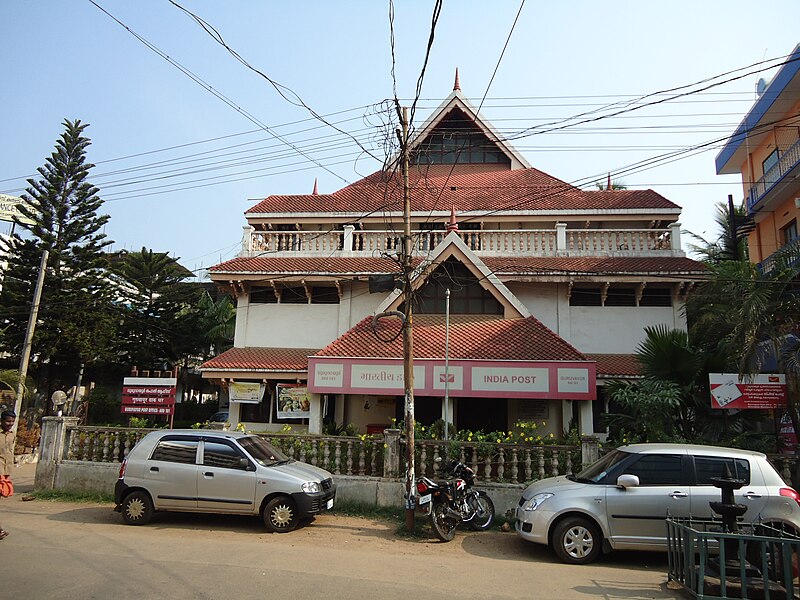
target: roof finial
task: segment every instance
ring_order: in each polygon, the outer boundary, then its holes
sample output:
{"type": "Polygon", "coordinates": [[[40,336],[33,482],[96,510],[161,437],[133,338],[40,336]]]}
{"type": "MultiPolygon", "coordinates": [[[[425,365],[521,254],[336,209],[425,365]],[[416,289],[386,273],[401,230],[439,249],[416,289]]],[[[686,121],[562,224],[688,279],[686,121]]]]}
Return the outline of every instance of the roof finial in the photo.
{"type": "Polygon", "coordinates": [[[606,190],[612,190],[612,182],[610,172],[608,174],[607,182],[607,186],[606,190]]]}
{"type": "Polygon", "coordinates": [[[313,195],[319,195],[318,192],[317,178],[315,178],[314,183],[312,194],[313,195]]]}
{"type": "Polygon", "coordinates": [[[460,84],[458,67],[456,67],[454,84],[453,91],[461,91],[461,87],[460,84]]]}
{"type": "Polygon", "coordinates": [[[458,232],[458,225],[456,219],[455,207],[453,205],[451,208],[451,214],[449,222],[447,226],[447,231],[449,232],[454,231],[458,232]]]}

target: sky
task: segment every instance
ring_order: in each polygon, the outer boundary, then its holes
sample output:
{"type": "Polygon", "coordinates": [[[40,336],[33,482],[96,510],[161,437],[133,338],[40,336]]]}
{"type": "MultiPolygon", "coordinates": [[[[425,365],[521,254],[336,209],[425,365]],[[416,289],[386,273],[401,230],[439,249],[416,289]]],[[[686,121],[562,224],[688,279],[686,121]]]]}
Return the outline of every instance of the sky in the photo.
{"type": "MultiPolygon", "coordinates": [[[[0,153],[0,193],[19,196],[52,150],[66,119],[88,122],[90,181],[99,188],[112,249],[166,251],[202,278],[206,268],[238,255],[246,210],[267,195],[311,193],[316,178],[320,193],[330,193],[375,171],[385,155],[384,139],[391,114],[385,101],[396,95],[404,106],[412,105],[429,42],[434,0],[396,0],[391,30],[388,0],[278,1],[159,0],[1,0],[0,7],[2,142],[0,153]],[[205,29],[179,6],[204,20],[205,29]]],[[[715,174],[714,159],[725,136],[732,133],[754,101],[757,80],[775,75],[774,65],[800,42],[797,26],[800,10],[797,0],[767,1],[755,7],[751,0],[640,2],[575,0],[571,2],[443,0],[412,124],[418,127],[452,90],[457,67],[463,93],[533,166],[561,180],[592,189],[610,174],[631,189],[651,188],[682,207],[682,228],[706,239],[716,239],[715,206],[731,194],[738,205],[743,195],[740,177],[715,174]],[[684,86],[689,95],[656,94],[684,86]],[[699,151],[679,152],[705,144],[699,151]]],[[[684,234],[684,248],[694,241],[684,234]]]]}

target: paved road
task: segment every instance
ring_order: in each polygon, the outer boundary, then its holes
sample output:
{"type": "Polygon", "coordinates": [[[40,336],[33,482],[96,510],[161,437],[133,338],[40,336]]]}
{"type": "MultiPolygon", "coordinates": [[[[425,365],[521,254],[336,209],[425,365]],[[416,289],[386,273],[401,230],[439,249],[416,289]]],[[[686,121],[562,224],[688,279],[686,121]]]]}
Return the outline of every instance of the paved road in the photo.
{"type": "Polygon", "coordinates": [[[127,600],[132,599],[302,598],[395,599],[448,597],[453,598],[483,598],[632,599],[680,597],[664,589],[666,562],[664,555],[643,553],[616,553],[596,565],[573,567],[556,562],[549,551],[502,532],[458,533],[455,541],[444,545],[433,540],[397,538],[393,525],[367,519],[328,515],[319,516],[313,524],[288,534],[267,534],[256,518],[170,514],[158,515],[148,527],[126,527],[108,505],[36,501],[22,502],[22,495],[31,488],[33,467],[23,465],[14,475],[18,492],[13,498],[0,500],[0,522],[11,534],[0,542],[1,596],[13,600],[62,598],[127,600]]]}

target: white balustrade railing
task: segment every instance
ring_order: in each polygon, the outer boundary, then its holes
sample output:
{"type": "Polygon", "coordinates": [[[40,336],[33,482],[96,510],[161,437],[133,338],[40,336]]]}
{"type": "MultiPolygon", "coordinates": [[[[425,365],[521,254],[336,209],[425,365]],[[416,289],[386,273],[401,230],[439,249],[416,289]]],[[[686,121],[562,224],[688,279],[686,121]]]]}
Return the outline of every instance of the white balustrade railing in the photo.
{"type": "MultiPolygon", "coordinates": [[[[676,223],[668,228],[658,229],[567,229],[565,225],[558,224],[555,229],[491,230],[458,231],[459,236],[468,248],[482,256],[523,256],[527,257],[628,255],[641,256],[683,256],[680,246],[680,225],[676,223]]],[[[399,253],[402,248],[402,232],[392,230],[357,230],[349,227],[342,231],[300,231],[286,232],[245,230],[243,241],[243,256],[273,255],[278,256],[374,256],[399,253]]],[[[412,234],[412,254],[423,255],[432,251],[447,235],[447,231],[417,231],[412,234]]]]}

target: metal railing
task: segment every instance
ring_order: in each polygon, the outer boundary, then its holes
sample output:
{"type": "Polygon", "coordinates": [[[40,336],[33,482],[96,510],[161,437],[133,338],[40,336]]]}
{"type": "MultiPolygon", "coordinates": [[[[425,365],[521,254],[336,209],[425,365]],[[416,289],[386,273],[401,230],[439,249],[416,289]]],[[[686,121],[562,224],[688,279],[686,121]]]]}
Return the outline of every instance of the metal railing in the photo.
{"type": "Polygon", "coordinates": [[[747,204],[748,214],[754,214],[753,208],[770,190],[778,182],[800,162],[800,139],[790,147],[783,152],[777,163],[764,174],[750,189],[747,196],[747,204]]]}
{"type": "Polygon", "coordinates": [[[798,589],[797,570],[797,558],[800,551],[800,537],[779,529],[761,524],[742,524],[738,533],[723,533],[721,520],[685,520],[666,518],[668,552],[668,580],[677,582],[698,599],[753,598],[780,599],[797,597],[798,589]]]}

